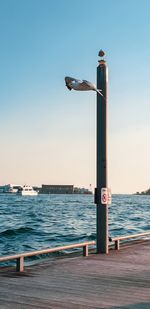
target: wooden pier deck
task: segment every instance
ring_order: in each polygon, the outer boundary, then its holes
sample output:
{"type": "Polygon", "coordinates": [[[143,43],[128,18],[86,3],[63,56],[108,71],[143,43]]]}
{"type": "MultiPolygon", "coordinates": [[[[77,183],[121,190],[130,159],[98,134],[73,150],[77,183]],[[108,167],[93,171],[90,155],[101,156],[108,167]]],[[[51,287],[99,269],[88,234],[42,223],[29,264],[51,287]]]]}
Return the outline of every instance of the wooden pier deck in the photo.
{"type": "Polygon", "coordinates": [[[43,309],[47,308],[66,309],[98,309],[102,308],[113,309],[120,309],[124,308],[129,309],[150,309],[150,240],[139,242],[125,247],[123,246],[120,251],[111,250],[109,255],[103,255],[91,254],[87,257],[77,256],[55,259],[43,260],[40,264],[32,266],[26,267],[24,273],[17,273],[13,268],[1,268],[0,273],[0,309],[32,309],[36,308],[43,309]]]}

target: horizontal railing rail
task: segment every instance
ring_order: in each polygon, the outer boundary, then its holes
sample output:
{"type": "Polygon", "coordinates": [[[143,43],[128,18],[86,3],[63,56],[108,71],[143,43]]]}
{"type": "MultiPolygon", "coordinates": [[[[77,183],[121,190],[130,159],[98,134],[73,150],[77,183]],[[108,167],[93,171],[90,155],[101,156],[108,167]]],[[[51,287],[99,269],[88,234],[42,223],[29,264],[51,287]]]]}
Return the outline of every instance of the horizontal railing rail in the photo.
{"type": "Polygon", "coordinates": [[[20,253],[13,255],[11,255],[0,257],[0,262],[4,262],[14,260],[16,260],[16,271],[21,272],[25,271],[24,270],[24,258],[29,257],[45,254],[62,251],[65,250],[77,248],[83,248],[83,256],[88,256],[88,247],[94,245],[95,245],[95,241],[88,241],[90,242],[85,242],[81,243],[73,244],[51,248],[40,250],[28,252],[20,253]]]}
{"type": "Polygon", "coordinates": [[[150,235],[150,231],[142,233],[128,235],[124,236],[110,237],[109,236],[109,241],[112,242],[116,243],[115,244],[115,249],[118,250],[120,249],[120,241],[125,240],[131,239],[133,238],[137,238],[150,235]]]}

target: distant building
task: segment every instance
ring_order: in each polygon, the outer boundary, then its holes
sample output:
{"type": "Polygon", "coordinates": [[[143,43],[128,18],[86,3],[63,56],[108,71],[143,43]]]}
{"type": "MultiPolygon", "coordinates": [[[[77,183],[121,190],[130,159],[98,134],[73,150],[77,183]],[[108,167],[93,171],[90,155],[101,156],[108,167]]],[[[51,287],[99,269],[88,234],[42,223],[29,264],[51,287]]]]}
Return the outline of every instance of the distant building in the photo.
{"type": "Polygon", "coordinates": [[[40,188],[38,188],[39,193],[44,194],[92,194],[92,191],[89,190],[85,188],[79,188],[75,187],[72,185],[48,185],[42,184],[42,187],[40,188]]]}
{"type": "Polygon", "coordinates": [[[75,186],[74,191],[73,193],[76,194],[92,194],[92,191],[88,190],[90,189],[84,188],[80,188],[76,187],[75,186]]]}
{"type": "Polygon", "coordinates": [[[73,194],[73,190],[74,186],[72,185],[46,185],[42,184],[42,188],[40,189],[39,193],[46,194],[73,194]]]}

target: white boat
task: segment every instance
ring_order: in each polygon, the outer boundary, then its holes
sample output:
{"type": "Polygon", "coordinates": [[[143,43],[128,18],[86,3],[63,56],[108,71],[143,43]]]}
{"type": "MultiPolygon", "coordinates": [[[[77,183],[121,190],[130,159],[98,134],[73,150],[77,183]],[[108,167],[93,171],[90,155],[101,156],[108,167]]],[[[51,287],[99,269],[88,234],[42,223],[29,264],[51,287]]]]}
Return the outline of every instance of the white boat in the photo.
{"type": "Polygon", "coordinates": [[[27,185],[25,185],[18,190],[18,194],[25,196],[34,196],[38,195],[38,192],[37,191],[32,188],[34,187],[27,185]]]}

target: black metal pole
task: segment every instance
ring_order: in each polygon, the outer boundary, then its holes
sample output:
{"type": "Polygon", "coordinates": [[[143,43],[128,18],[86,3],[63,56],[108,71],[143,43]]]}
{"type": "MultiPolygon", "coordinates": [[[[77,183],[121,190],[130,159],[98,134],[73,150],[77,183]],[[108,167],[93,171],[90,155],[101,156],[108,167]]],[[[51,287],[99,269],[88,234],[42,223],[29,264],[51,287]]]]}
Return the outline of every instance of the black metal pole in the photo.
{"type": "MultiPolygon", "coordinates": [[[[102,202],[102,191],[106,189],[107,191],[107,93],[108,75],[106,62],[102,59],[101,59],[97,68],[97,89],[101,89],[103,96],[97,93],[97,184],[96,193],[97,215],[97,253],[103,253],[108,254],[108,204],[102,202]]],[[[101,50],[98,56],[103,56],[104,54],[101,50]]]]}

